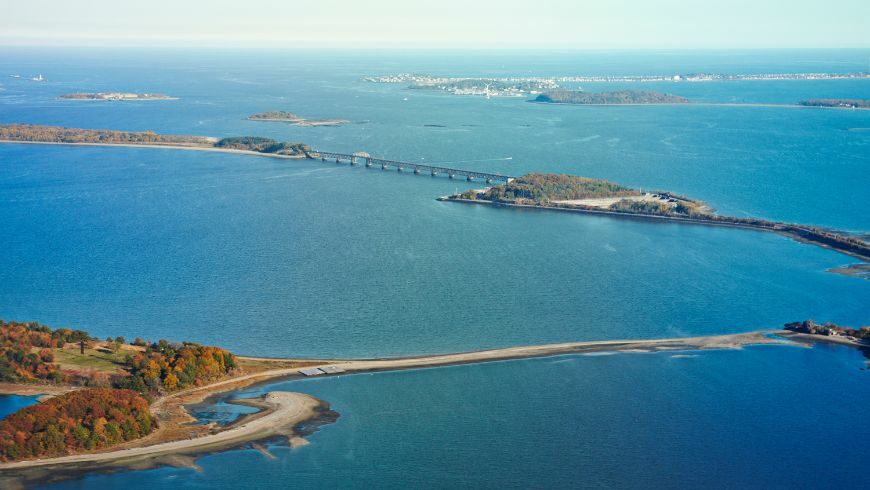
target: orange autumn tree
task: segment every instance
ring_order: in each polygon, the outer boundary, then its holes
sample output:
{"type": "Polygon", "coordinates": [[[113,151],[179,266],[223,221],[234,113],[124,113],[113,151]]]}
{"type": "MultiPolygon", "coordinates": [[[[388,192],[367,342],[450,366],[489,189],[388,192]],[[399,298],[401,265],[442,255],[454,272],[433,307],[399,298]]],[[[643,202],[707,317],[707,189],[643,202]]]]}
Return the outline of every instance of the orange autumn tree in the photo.
{"type": "Polygon", "coordinates": [[[118,376],[113,380],[115,386],[135,390],[143,393],[150,392],[173,391],[203,384],[216,380],[232,372],[237,366],[235,356],[224,349],[187,342],[179,344],[161,340],[148,346],[145,351],[131,356],[127,362],[128,376],[118,376]]]}
{"type": "Polygon", "coordinates": [[[54,362],[54,357],[50,348],[62,347],[65,343],[91,340],[88,333],[80,330],[62,329],[53,329],[35,322],[20,322],[0,320],[0,381],[23,382],[45,381],[56,382],[62,382],[69,381],[66,376],[54,362]],[[33,350],[43,348],[35,352],[33,350]]]}
{"type": "Polygon", "coordinates": [[[10,461],[29,458],[62,456],[83,450],[91,450],[109,447],[147,435],[156,427],[156,421],[149,412],[149,402],[135,391],[106,388],[98,388],[70,392],[38,404],[24,408],[0,421],[0,461],[10,461]]]}

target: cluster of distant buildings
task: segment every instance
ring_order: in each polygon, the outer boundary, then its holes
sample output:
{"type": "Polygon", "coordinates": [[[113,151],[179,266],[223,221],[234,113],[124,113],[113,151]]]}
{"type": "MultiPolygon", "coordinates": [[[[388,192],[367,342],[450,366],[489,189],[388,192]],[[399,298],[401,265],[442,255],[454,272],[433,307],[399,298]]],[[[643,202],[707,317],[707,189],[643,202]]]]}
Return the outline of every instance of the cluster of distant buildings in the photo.
{"type": "Polygon", "coordinates": [[[696,73],[668,75],[585,76],[533,77],[499,77],[495,78],[445,77],[421,74],[401,74],[364,77],[364,81],[376,83],[406,83],[412,88],[427,88],[445,91],[455,95],[500,96],[521,96],[532,95],[560,88],[560,83],[603,82],[692,82],[748,80],[818,80],[870,78],[870,72],[853,72],[851,73],[787,73],[745,74],[696,73]]]}

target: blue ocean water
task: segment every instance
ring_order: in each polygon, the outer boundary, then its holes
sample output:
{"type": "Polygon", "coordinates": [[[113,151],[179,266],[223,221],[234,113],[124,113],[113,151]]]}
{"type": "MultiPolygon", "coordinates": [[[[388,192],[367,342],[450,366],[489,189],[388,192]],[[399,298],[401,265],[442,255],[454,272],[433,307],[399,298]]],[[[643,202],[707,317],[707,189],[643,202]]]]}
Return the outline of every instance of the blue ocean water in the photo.
{"type": "Polygon", "coordinates": [[[20,409],[37,403],[37,396],[0,395],[0,419],[4,418],[8,415],[17,411],[20,409]]]}
{"type": "MultiPolygon", "coordinates": [[[[470,186],[463,182],[313,162],[167,150],[0,145],[0,222],[7,233],[0,259],[0,317],[87,329],[96,335],[176,339],[220,345],[242,354],[270,356],[382,356],[442,352],[559,341],[663,337],[740,332],[807,318],[856,326],[870,324],[870,281],[824,272],[854,259],[775,235],[751,231],[440,203],[433,198],[470,186]]],[[[362,76],[404,72],[478,76],[718,72],[739,73],[867,70],[868,51],[493,53],[375,53],[4,50],[0,52],[0,121],[218,136],[250,134],[303,142],[321,148],[515,174],[533,170],[575,173],[641,187],[666,189],[703,199],[723,213],[808,223],[860,232],[870,231],[870,130],[870,112],[759,107],[573,107],[530,104],[520,99],[467,98],[362,82],[362,76]],[[125,103],[60,101],[55,97],[70,91],[168,92],[178,101],[125,103]],[[251,112],[286,109],[311,118],[350,118],[349,126],[305,128],[243,120],[251,112]],[[5,73],[45,75],[45,83],[6,78],[5,73]]],[[[274,463],[246,450],[202,458],[203,474],[170,469],[95,477],[66,485],[134,486],[159,484],[232,487],[286,483],[291,476],[304,487],[395,487],[413,476],[418,487],[568,485],[579,480],[589,487],[684,486],[816,487],[828,480],[853,488],[868,429],[850,417],[866,406],[866,374],[855,351],[819,347],[811,350],[761,348],[688,357],[653,355],[562,358],[290,383],[286,389],[308,391],[332,403],[343,417],[312,437],[313,445],[293,451],[277,448],[274,463]],[[796,446],[810,454],[839,454],[835,462],[795,456],[796,446]]],[[[870,80],[637,84],[702,101],[784,103],[819,97],[870,98],[870,80]]],[[[199,410],[216,421],[232,417],[232,404],[199,410]]],[[[583,84],[586,90],[624,88],[625,84],[583,84]]]]}
{"type": "Polygon", "coordinates": [[[49,487],[59,489],[104,488],[318,488],[866,488],[867,439],[870,425],[862,410],[870,400],[862,356],[853,349],[820,345],[810,349],[794,347],[752,347],[744,350],[598,356],[575,356],[275,383],[233,395],[245,398],[273,390],[301,391],[329,401],[342,417],[309,437],[311,444],[294,450],[278,444],[268,448],[277,459],[268,459],[255,450],[239,450],[203,457],[197,462],[202,470],[166,469],[94,476],[49,487]]]}

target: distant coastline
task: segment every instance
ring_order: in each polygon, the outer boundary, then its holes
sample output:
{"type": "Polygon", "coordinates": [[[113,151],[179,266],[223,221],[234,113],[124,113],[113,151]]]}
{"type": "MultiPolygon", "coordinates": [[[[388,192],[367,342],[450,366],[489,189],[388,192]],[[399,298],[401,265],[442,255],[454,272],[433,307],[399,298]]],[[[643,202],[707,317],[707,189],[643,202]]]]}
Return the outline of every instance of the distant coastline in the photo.
{"type": "Polygon", "coordinates": [[[542,93],[528,102],[542,104],[597,106],[695,106],[752,107],[815,108],[861,110],[870,110],[870,100],[844,99],[817,99],[803,100],[794,104],[768,103],[707,102],[694,102],[684,97],[652,91],[627,90],[595,93],[576,90],[556,90],[542,93]]]}
{"type": "Polygon", "coordinates": [[[177,100],[179,98],[169,96],[164,94],[154,93],[140,93],[118,92],[98,92],[96,93],[70,93],[59,96],[59,99],[68,100],[81,100],[104,101],[154,101],[177,100]]]}

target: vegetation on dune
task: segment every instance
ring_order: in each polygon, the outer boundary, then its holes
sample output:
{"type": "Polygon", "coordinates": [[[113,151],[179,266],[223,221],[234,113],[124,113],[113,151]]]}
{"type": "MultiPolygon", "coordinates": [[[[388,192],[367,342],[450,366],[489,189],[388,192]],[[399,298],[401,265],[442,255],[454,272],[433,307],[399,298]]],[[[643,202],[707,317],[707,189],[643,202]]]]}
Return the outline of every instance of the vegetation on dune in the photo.
{"type": "Polygon", "coordinates": [[[537,102],[579,104],[612,104],[616,105],[623,104],[674,104],[689,103],[688,99],[678,96],[656,92],[629,90],[597,93],[569,90],[553,90],[540,95],[534,100],[537,102]]]}
{"type": "Polygon", "coordinates": [[[500,202],[516,202],[539,203],[549,201],[639,195],[638,191],[604,180],[587,178],[564,174],[529,173],[506,184],[493,186],[482,193],[475,191],[468,191],[460,196],[467,199],[479,199],[500,202]]]}
{"type": "Polygon", "coordinates": [[[0,126],[0,140],[69,143],[135,144],[160,144],[190,146],[212,146],[212,142],[208,138],[195,136],[182,136],[160,135],[152,131],[137,132],[70,128],[61,127],[24,124],[7,124],[0,126]]]}
{"type": "Polygon", "coordinates": [[[645,200],[641,201],[635,200],[623,199],[609,206],[609,210],[620,212],[642,214],[665,215],[679,215],[699,218],[709,216],[709,212],[701,204],[694,201],[670,198],[677,202],[672,203],[669,201],[665,202],[658,200],[645,200]]]}
{"type": "Polygon", "coordinates": [[[798,103],[803,106],[820,107],[854,108],[870,108],[870,100],[854,99],[812,99],[808,100],[803,100],[798,103]]]}
{"type": "Polygon", "coordinates": [[[230,137],[219,140],[214,146],[218,148],[222,148],[252,151],[263,153],[290,155],[302,155],[311,150],[308,146],[302,143],[297,143],[279,142],[269,138],[248,136],[242,137],[230,137]]]}
{"type": "Polygon", "coordinates": [[[77,451],[106,448],[147,435],[156,427],[156,421],[150,413],[148,401],[134,391],[105,388],[98,388],[70,392],[50,399],[42,403],[24,408],[0,421],[0,462],[37,457],[53,457],[67,455],[77,451]]]}

